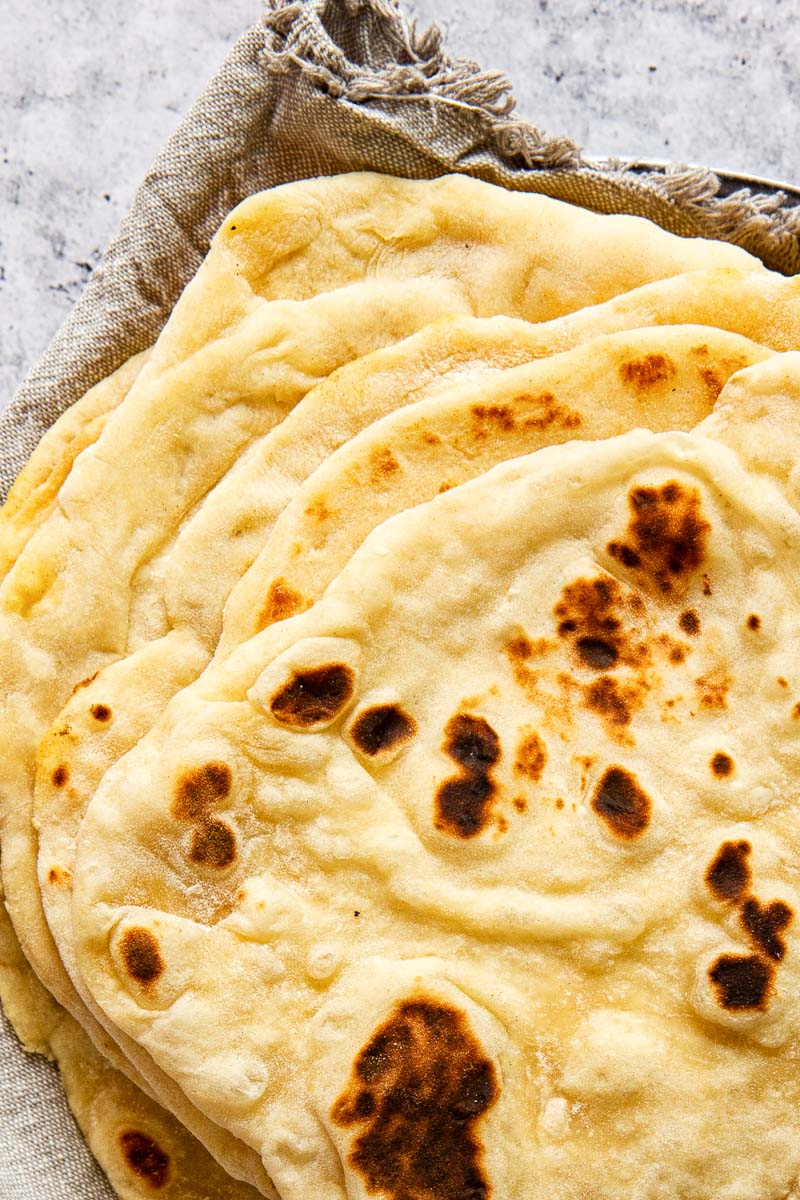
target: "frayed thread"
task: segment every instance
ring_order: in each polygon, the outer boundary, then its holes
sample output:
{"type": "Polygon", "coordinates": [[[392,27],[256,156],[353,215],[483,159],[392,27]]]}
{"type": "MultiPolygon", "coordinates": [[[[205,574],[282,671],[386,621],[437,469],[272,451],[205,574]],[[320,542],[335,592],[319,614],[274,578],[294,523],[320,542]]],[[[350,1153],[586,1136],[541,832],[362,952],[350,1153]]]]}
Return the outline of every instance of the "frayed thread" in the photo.
{"type": "Polygon", "coordinates": [[[556,168],[580,162],[580,149],[567,137],[552,138],[528,122],[508,121],[515,108],[511,82],[503,72],[484,69],[471,58],[450,58],[444,50],[442,31],[435,23],[420,31],[415,22],[406,20],[393,0],[299,0],[269,0],[264,22],[274,36],[273,46],[263,54],[267,68],[278,73],[298,69],[309,81],[332,97],[356,104],[423,99],[467,109],[481,124],[483,132],[502,158],[520,158],[529,166],[556,168]],[[362,19],[365,13],[380,23],[381,43],[393,51],[395,62],[353,63],[334,40],[325,22],[334,6],[362,19]]]}
{"type": "Polygon", "coordinates": [[[800,238],[800,205],[793,203],[784,191],[757,192],[745,186],[725,196],[720,196],[720,179],[710,170],[671,164],[660,171],[653,170],[632,172],[633,163],[611,160],[600,165],[600,169],[609,176],[625,180],[633,179],[645,185],[675,206],[693,209],[704,216],[709,223],[709,233],[721,240],[744,242],[757,238],[787,239],[800,238]]]}
{"type": "MultiPolygon", "coordinates": [[[[264,24],[273,37],[262,61],[273,72],[299,71],[315,87],[337,100],[378,107],[403,101],[458,107],[471,115],[481,136],[482,148],[509,172],[535,171],[535,189],[548,193],[547,171],[577,174],[586,186],[607,192],[615,186],[620,210],[625,210],[625,196],[656,197],[669,209],[691,215],[702,235],[737,243],[788,273],[800,272],[800,203],[782,191],[759,192],[746,187],[720,197],[720,180],[712,171],[671,164],[662,169],[643,168],[632,162],[615,159],[588,162],[578,145],[566,136],[551,136],[532,123],[513,118],[516,104],[509,79],[503,72],[487,70],[471,59],[449,58],[444,48],[441,29],[435,23],[423,30],[403,16],[396,0],[267,0],[264,24]],[[350,38],[355,30],[361,30],[360,47],[368,61],[353,61],[334,37],[337,25],[350,38]]],[[[464,170],[462,163],[453,161],[451,170],[464,170]]]]}

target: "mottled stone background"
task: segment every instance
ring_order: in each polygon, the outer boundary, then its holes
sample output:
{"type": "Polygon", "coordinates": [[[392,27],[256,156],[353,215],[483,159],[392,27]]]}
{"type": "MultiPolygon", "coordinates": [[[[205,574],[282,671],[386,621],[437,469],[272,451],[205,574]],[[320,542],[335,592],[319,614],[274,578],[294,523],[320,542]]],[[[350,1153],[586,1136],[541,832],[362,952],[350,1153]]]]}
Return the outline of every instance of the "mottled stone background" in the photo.
{"type": "MultiPolygon", "coordinates": [[[[3,0],[0,28],[0,403],[6,400],[66,314],[130,202],[135,186],[160,146],[237,35],[260,11],[258,0],[142,0],[125,6],[93,0],[3,0]]],[[[797,0],[414,0],[407,7],[426,23],[435,17],[445,26],[451,51],[507,71],[514,80],[519,110],[549,131],[567,133],[593,154],[671,158],[800,182],[800,141],[797,137],[800,71],[788,48],[797,0]]]]}

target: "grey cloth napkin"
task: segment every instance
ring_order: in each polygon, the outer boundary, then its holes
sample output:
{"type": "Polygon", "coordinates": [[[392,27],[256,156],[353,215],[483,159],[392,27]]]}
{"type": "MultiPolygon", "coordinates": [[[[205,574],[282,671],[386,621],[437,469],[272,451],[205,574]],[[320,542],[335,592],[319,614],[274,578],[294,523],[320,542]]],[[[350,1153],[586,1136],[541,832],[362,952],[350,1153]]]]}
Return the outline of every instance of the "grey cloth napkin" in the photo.
{"type": "Polygon", "coordinates": [[[0,1200],[113,1200],[114,1194],[79,1133],[66,1103],[56,1068],[42,1057],[24,1055],[8,1022],[0,1016],[0,1200]]]}
{"type": "MultiPolygon", "coordinates": [[[[736,241],[785,274],[800,271],[800,208],[797,196],[726,189],[710,172],[674,167],[653,171],[618,162],[590,163],[567,138],[549,138],[535,127],[516,119],[508,80],[469,61],[448,58],[436,27],[420,32],[404,19],[393,0],[270,0],[264,19],[246,32],[163,149],[139,189],[132,208],[66,322],[0,418],[0,500],[49,424],[86,390],[156,338],[183,287],[199,266],[213,233],[231,207],[254,191],[298,178],[366,168],[411,177],[432,177],[451,171],[465,172],[514,189],[540,192],[599,211],[628,212],[648,217],[674,232],[736,241]]],[[[102,1200],[111,1194],[72,1125],[52,1066],[23,1055],[6,1023],[0,1030],[0,1200],[102,1200]]]]}

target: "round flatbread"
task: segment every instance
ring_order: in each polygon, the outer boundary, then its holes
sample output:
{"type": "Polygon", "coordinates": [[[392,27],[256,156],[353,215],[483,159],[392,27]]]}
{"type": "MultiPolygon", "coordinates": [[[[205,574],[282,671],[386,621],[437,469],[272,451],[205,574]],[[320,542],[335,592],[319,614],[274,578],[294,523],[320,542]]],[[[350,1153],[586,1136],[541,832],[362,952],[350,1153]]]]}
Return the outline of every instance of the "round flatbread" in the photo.
{"type": "MultiPolygon", "coordinates": [[[[253,198],[238,208],[216,238],[206,262],[183,296],[133,388],[60,494],[60,510],[27,548],[0,590],[0,694],[3,698],[0,767],[0,818],[6,903],[27,956],[57,999],[78,1015],[110,1054],[114,1051],[82,1006],[50,939],[37,891],[31,787],[35,746],[74,688],[101,667],[166,633],[169,627],[158,579],[163,553],[200,500],[259,436],[267,432],[318,379],[367,350],[389,342],[445,312],[499,313],[543,319],[610,297],[627,288],[692,267],[731,266],[768,276],[753,258],[732,246],[676,238],[638,219],[597,216],[537,196],[513,196],[496,187],[457,177],[419,183],[360,174],[287,186],[253,198]],[[591,254],[579,253],[570,240],[590,236],[591,254]],[[602,273],[595,256],[607,258],[602,273]]],[[[247,560],[247,538],[225,542],[226,568],[247,560]]],[[[167,1082],[153,1075],[160,1094],[167,1082]]]]}
{"type": "MultiPolygon", "coordinates": [[[[82,1006],[52,946],[36,893],[35,836],[29,815],[33,756],[39,738],[72,689],[99,667],[166,634],[170,624],[159,577],[172,543],[205,495],[236,460],[317,381],[364,350],[392,341],[442,313],[506,311],[528,316],[551,316],[689,266],[733,266],[769,277],[752,258],[730,247],[673,238],[642,222],[596,217],[533,196],[508,203],[502,190],[458,179],[419,183],[358,176],[289,186],[242,206],[216,239],[207,263],[186,294],[128,397],[60,491],[59,508],[12,568],[0,596],[4,713],[0,778],[3,868],[8,908],[36,972],[122,1067],[126,1062],[82,1006]],[[606,269],[567,246],[570,237],[589,235],[605,243],[606,269]]],[[[219,578],[243,569],[259,532],[252,528],[225,545],[219,578]]],[[[136,1049],[136,1061],[157,1091],[179,1107],[181,1098],[136,1049]]],[[[254,1181],[264,1184],[260,1164],[251,1158],[254,1181]]]]}
{"type": "MultiPolygon", "coordinates": [[[[690,428],[707,416],[725,380],[741,368],[771,356],[769,351],[735,335],[703,327],[675,326],[606,336],[571,351],[519,367],[462,379],[410,405],[401,392],[393,395],[396,411],[373,423],[326,459],[301,487],[300,466],[322,456],[318,443],[331,383],[311,392],[259,450],[261,495],[276,499],[274,527],[261,554],[230,599],[221,649],[247,639],[251,631],[311,605],[370,531],[384,519],[482,473],[497,462],[578,437],[596,440],[642,425],[653,429],[690,428]],[[279,509],[296,492],[282,514],[279,509]]],[[[104,669],[71,697],[39,746],[36,769],[35,816],[39,845],[39,880],[46,916],[61,958],[77,990],[91,1004],[75,960],[72,937],[71,882],[80,820],[104,772],[148,730],[174,693],[195,679],[211,656],[190,619],[160,638],[104,669]]],[[[355,388],[356,367],[345,370],[337,384],[348,392],[353,414],[376,410],[373,374],[364,372],[355,388]]],[[[212,563],[217,539],[191,536],[187,564],[212,563]]],[[[218,511],[210,498],[211,515],[199,514],[205,530],[218,511]]],[[[186,572],[188,594],[193,594],[195,572],[186,572]]],[[[261,508],[261,524],[267,529],[268,502],[261,508]]]]}
{"type": "Polygon", "coordinates": [[[377,527],[313,609],[263,631],[173,700],[159,726],[105,777],[82,824],[73,910],[82,973],[110,1017],[154,1055],[204,1109],[260,1151],[284,1200],[327,1197],[523,1196],[532,1177],[549,1196],[571,1198],[588,1189],[605,1200],[641,1195],[774,1200],[791,1193],[800,1168],[796,820],[800,519],[780,478],[759,469],[759,444],[796,445],[800,355],[783,355],[740,373],[707,425],[695,434],[636,432],[602,442],[571,443],[511,461],[377,527]]]}

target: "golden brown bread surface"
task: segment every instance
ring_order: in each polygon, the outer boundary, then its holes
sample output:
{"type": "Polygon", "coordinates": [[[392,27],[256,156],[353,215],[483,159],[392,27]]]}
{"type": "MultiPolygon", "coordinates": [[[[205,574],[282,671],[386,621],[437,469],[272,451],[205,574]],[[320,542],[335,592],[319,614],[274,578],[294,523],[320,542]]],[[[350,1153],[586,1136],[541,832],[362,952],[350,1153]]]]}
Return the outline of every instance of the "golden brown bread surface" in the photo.
{"type": "MultiPolygon", "coordinates": [[[[197,625],[219,626],[222,613],[208,594],[201,601],[207,620],[192,622],[202,598],[193,604],[205,576],[219,566],[217,530],[243,522],[251,492],[241,487],[243,477],[258,481],[259,519],[267,543],[231,598],[221,649],[246,639],[253,630],[308,606],[325,589],[366,535],[381,520],[476,475],[501,460],[573,438],[611,436],[637,426],[690,428],[707,415],[727,376],[771,353],[736,335],[704,327],[679,326],[609,335],[565,353],[512,369],[437,373],[430,352],[433,339],[424,333],[410,341],[406,354],[412,359],[418,342],[425,347],[430,379],[415,378],[412,392],[377,386],[386,352],[365,358],[310,393],[213,496],[174,545],[164,570],[172,613],[181,606],[190,613],[183,625],[105,668],[73,694],[39,745],[36,768],[35,816],[39,845],[39,881],[48,922],[62,960],[79,991],[83,987],[73,950],[71,886],[79,824],[103,773],[147,731],[175,692],[193,680],[211,656],[196,633],[197,625]],[[354,436],[325,460],[325,443],[340,439],[345,424],[354,436]],[[382,406],[396,409],[358,433],[364,415],[379,416],[382,406]],[[336,420],[328,420],[332,396],[347,396],[336,420]]],[[[493,325],[496,354],[511,357],[508,324],[521,344],[534,335],[519,323],[493,325]]],[[[492,360],[488,330],[483,333],[486,359],[492,360]]]]}
{"type": "MultiPolygon", "coordinates": [[[[195,677],[216,645],[226,593],[250,565],[284,504],[312,467],[362,426],[346,422],[309,456],[300,445],[287,475],[270,494],[266,432],[334,368],[446,315],[507,313],[542,321],[599,301],[610,301],[601,314],[576,313],[563,329],[506,329],[504,336],[434,334],[427,347],[450,345],[449,373],[469,374],[578,344],[592,335],[635,325],[637,315],[666,324],[681,307],[674,289],[616,305],[609,298],[640,283],[656,289],[684,268],[711,267],[705,302],[686,288],[686,312],[751,335],[763,332],[766,346],[783,350],[792,333],[794,299],[749,257],[730,247],[675,239],[638,220],[600,218],[536,197],[512,196],[464,178],[415,183],[364,175],[294,185],[247,201],[224,226],[203,269],[187,291],[130,397],[60,490],[59,509],[21,557],[0,593],[4,704],[2,789],[3,867],[11,912],[37,971],[121,1066],[125,1063],[103,1031],[104,1022],[159,1095],[180,1108],[181,1090],[153,1065],[145,1043],[129,1039],[98,1009],[75,969],[68,926],[69,880],[77,823],[100,773],[155,720],[172,693],[195,677]],[[31,817],[31,781],[38,742],[53,721],[38,760],[37,822],[42,827],[42,883],[64,968],[44,919],[35,879],[36,834],[31,817]],[[757,321],[759,287],[776,297],[768,319],[757,321]],[[69,701],[70,691],[105,668],[69,701]],[[69,748],[67,765],[56,740],[69,748]]],[[[397,472],[392,450],[366,437],[332,468],[340,502],[352,513],[349,470],[375,472],[386,485],[371,521],[427,497],[429,486],[450,487],[507,455],[533,449],[538,423],[562,440],[571,427],[555,419],[542,394],[514,407],[510,430],[490,413],[514,397],[437,411],[431,437],[453,430],[452,477],[444,479],[430,450],[397,472]]],[[[330,513],[323,516],[325,485],[317,481],[322,503],[315,526],[296,524],[300,542],[326,544],[328,572],[294,587],[269,574],[257,618],[270,594],[279,598],[273,617],[318,593],[371,525],[350,520],[336,545],[330,513]]],[[[693,411],[672,420],[691,425],[732,371],[766,352],[713,333],[710,363],[677,368],[674,389],[693,411]]],[[[230,837],[212,824],[194,831],[191,852],[196,863],[225,865],[230,837]]],[[[223,1157],[268,1192],[269,1186],[258,1159],[222,1136],[223,1157]]],[[[586,435],[617,432],[633,422],[660,428],[671,419],[615,410],[619,423],[586,425],[586,435]]],[[[402,445],[417,437],[412,419],[387,431],[402,445]]],[[[56,468],[41,494],[48,504],[63,481],[56,468]]],[[[661,353],[656,340],[635,361],[651,366],[661,353]]],[[[444,354],[429,376],[432,391],[446,376],[444,354]]],[[[661,377],[658,404],[665,408],[670,381],[661,377]]],[[[214,1139],[213,1125],[182,1108],[214,1139]]],[[[288,419],[284,445],[303,425],[288,419]]],[[[367,402],[360,423],[382,414],[367,402]]],[[[29,517],[18,507],[20,530],[29,517]]]]}
{"type": "MultiPolygon", "coordinates": [[[[5,1012],[26,1049],[46,1055],[56,1061],[69,1105],[92,1151],[121,1200],[149,1200],[155,1192],[179,1200],[252,1200],[257,1191],[230,1178],[177,1120],[106,1061],[76,1021],[46,991],[25,959],[4,906],[0,906],[0,994],[5,1012]]],[[[0,579],[4,576],[31,537],[53,511],[59,490],[79,453],[97,439],[110,413],[122,402],[147,358],[146,352],[131,359],[72,406],[46,434],[17,479],[0,514],[0,579]]]]}
{"type": "Polygon", "coordinates": [[[588,1181],[605,1200],[637,1194],[773,1200],[791,1193],[800,1163],[797,1058],[796,726],[799,518],[784,480],[759,468],[759,445],[792,443],[800,404],[800,355],[777,355],[737,375],[722,393],[719,412],[693,433],[632,433],[600,442],[574,442],[511,461],[377,526],[314,608],[259,633],[174,699],[156,728],[105,777],[82,824],[73,911],[82,972],[114,1020],[145,1043],[206,1109],[261,1151],[282,1196],[459,1195],[527,1196],[532,1174],[556,1198],[580,1195],[588,1181]],[[211,1047],[210,1026],[226,1034],[211,1047]]]}

